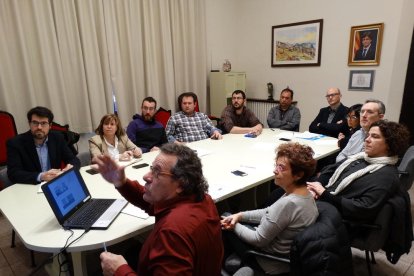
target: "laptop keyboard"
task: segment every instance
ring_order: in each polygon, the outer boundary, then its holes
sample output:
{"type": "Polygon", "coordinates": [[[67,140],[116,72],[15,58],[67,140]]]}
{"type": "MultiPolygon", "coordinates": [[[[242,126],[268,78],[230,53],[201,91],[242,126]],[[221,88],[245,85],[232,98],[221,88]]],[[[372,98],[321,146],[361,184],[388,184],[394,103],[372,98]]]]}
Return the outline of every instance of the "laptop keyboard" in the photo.
{"type": "Polygon", "coordinates": [[[100,199],[96,200],[92,199],[86,206],[78,211],[75,217],[68,221],[71,225],[87,226],[92,226],[93,224],[114,201],[113,199],[100,199]]]}
{"type": "Polygon", "coordinates": [[[121,200],[119,199],[112,204],[92,226],[93,228],[106,227],[107,227],[120,212],[125,206],[128,202],[124,199],[121,200]]]}

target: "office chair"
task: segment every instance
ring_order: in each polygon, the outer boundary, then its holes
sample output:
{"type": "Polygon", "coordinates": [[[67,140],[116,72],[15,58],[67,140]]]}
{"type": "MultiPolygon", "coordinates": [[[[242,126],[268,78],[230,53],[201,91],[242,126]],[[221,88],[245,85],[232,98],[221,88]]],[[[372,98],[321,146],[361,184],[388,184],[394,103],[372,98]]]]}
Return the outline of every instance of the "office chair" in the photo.
{"type": "Polygon", "coordinates": [[[161,123],[164,127],[165,128],[169,119],[171,116],[171,110],[167,110],[161,107],[160,107],[155,114],[155,120],[161,123]]]}
{"type": "Polygon", "coordinates": [[[7,173],[7,167],[3,167],[5,168],[0,169],[0,181],[3,185],[3,189],[4,188],[9,186],[13,184],[12,183],[9,179],[7,173]]]}
{"type": "Polygon", "coordinates": [[[407,191],[410,189],[413,183],[414,179],[414,146],[410,146],[404,155],[398,168],[400,180],[400,184],[403,189],[407,191]]]}
{"type": "Polygon", "coordinates": [[[78,149],[77,142],[78,142],[80,138],[80,134],[69,130],[69,126],[68,124],[62,125],[58,123],[54,122],[53,123],[51,127],[51,131],[58,132],[60,132],[63,136],[68,146],[71,150],[74,155],[78,155],[78,149]]]}
{"type": "Polygon", "coordinates": [[[13,115],[5,111],[0,111],[0,130],[1,128],[0,137],[0,166],[3,166],[7,164],[6,143],[7,140],[17,135],[17,130],[14,119],[13,115]]]}
{"type": "Polygon", "coordinates": [[[376,264],[374,253],[381,249],[385,251],[387,259],[393,264],[396,264],[402,255],[406,253],[408,254],[410,250],[413,238],[413,233],[411,211],[411,204],[408,192],[402,189],[398,189],[394,195],[387,201],[377,215],[376,220],[372,223],[363,223],[344,220],[344,222],[348,227],[351,238],[351,246],[359,249],[365,251],[366,262],[369,275],[372,275],[371,264],[376,264]]]}
{"type": "Polygon", "coordinates": [[[354,235],[351,239],[351,247],[357,248],[365,252],[365,257],[367,266],[368,274],[371,276],[372,274],[371,263],[376,264],[374,253],[380,250],[384,246],[385,242],[389,235],[390,227],[390,223],[393,211],[391,205],[385,204],[378,214],[373,224],[368,224],[358,223],[346,220],[344,222],[352,232],[360,232],[354,235]]]}
{"type": "Polygon", "coordinates": [[[89,151],[85,152],[79,152],[77,156],[77,157],[80,161],[80,163],[81,167],[86,166],[91,164],[91,156],[89,151]]]}
{"type": "Polygon", "coordinates": [[[290,275],[353,275],[352,256],[347,233],[345,226],[342,222],[341,216],[335,207],[325,202],[317,202],[319,215],[315,223],[311,225],[296,235],[292,243],[289,257],[268,253],[256,250],[248,250],[242,257],[242,264],[247,263],[249,258],[256,257],[265,258],[277,262],[289,263],[290,271],[290,275]]]}

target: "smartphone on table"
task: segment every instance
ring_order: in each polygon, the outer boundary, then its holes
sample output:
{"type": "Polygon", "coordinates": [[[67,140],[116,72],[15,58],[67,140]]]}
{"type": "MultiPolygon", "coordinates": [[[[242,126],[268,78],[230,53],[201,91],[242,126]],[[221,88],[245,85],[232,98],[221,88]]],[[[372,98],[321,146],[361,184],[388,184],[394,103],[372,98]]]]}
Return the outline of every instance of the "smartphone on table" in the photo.
{"type": "Polygon", "coordinates": [[[244,172],[239,170],[235,170],[231,172],[234,173],[232,174],[239,176],[245,176],[248,174],[244,172]]]}

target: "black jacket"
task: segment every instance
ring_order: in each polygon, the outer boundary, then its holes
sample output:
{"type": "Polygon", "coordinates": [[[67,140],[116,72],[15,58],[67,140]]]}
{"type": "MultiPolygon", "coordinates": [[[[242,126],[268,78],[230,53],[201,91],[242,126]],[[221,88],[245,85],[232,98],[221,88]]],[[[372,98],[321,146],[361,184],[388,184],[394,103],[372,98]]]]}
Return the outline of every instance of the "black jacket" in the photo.
{"type": "Polygon", "coordinates": [[[310,124],[309,128],[309,132],[321,134],[337,138],[340,131],[346,127],[347,123],[346,117],[348,113],[348,108],[341,103],[339,106],[331,123],[327,123],[331,108],[329,106],[324,108],[320,109],[319,113],[312,123],[310,124]],[[338,124],[339,121],[343,121],[338,124]]]}
{"type": "Polygon", "coordinates": [[[387,258],[391,263],[395,264],[399,261],[400,256],[406,253],[408,254],[412,245],[413,237],[412,219],[411,212],[411,204],[409,195],[406,191],[398,190],[396,194],[388,200],[387,204],[391,204],[393,212],[391,221],[390,226],[390,230],[388,238],[383,248],[386,253],[387,258]]]}
{"type": "Polygon", "coordinates": [[[346,228],[342,221],[342,219],[335,207],[325,202],[317,202],[317,206],[319,211],[319,215],[316,222],[307,228],[295,238],[291,247],[290,258],[291,262],[290,266],[292,275],[353,275],[352,254],[346,228]]]}
{"type": "MultiPolygon", "coordinates": [[[[7,171],[9,179],[14,183],[18,183],[37,184],[37,176],[42,171],[41,166],[32,135],[29,130],[28,132],[18,135],[7,141],[7,171]]],[[[55,132],[49,132],[47,146],[48,144],[48,152],[51,168],[60,169],[63,161],[64,164],[71,164],[76,168],[80,168],[80,161],[72,152],[64,139],[62,134],[55,132]]]]}

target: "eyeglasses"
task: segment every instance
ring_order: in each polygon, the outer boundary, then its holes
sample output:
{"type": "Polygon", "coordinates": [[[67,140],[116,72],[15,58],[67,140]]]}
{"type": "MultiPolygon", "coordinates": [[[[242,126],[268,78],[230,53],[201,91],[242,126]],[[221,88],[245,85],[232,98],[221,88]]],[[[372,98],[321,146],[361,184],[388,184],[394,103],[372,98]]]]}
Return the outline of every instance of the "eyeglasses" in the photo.
{"type": "Polygon", "coordinates": [[[281,164],[275,164],[275,170],[279,172],[282,172],[287,170],[285,166],[281,164]]]}
{"type": "Polygon", "coordinates": [[[49,125],[49,122],[44,121],[42,122],[36,121],[32,121],[31,120],[30,125],[34,127],[38,127],[40,125],[42,127],[46,127],[44,126],[49,125]]]}
{"type": "Polygon", "coordinates": [[[331,98],[335,96],[339,95],[339,93],[332,93],[334,94],[329,94],[324,97],[328,98],[331,98]]]}
{"type": "Polygon", "coordinates": [[[158,179],[160,175],[174,176],[175,175],[171,173],[166,171],[162,171],[160,168],[152,166],[150,166],[150,169],[151,173],[154,177],[158,179]]]}
{"type": "Polygon", "coordinates": [[[355,120],[359,118],[358,117],[354,115],[350,116],[349,115],[347,116],[346,117],[347,120],[351,119],[355,120]]]}

